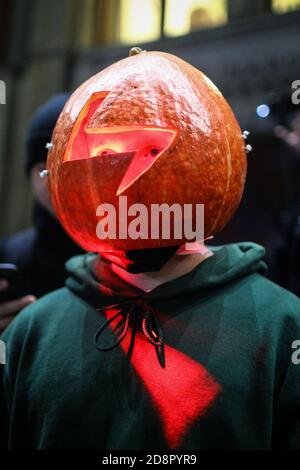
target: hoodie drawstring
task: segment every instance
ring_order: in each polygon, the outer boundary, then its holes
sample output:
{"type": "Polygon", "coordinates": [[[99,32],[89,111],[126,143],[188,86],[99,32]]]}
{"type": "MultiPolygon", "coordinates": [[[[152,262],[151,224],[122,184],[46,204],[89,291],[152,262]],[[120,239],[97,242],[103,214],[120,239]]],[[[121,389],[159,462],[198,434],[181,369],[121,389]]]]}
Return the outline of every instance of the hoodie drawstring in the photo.
{"type": "Polygon", "coordinates": [[[122,342],[126,335],[130,324],[134,327],[139,327],[148,341],[154,346],[159,348],[163,346],[163,333],[154,309],[143,301],[139,299],[140,300],[133,300],[125,303],[121,303],[103,307],[97,309],[97,311],[102,311],[114,309],[118,309],[118,312],[106,321],[104,323],[98,330],[95,335],[94,340],[95,347],[100,351],[109,351],[115,348],[122,342]],[[110,346],[102,346],[99,340],[101,335],[117,317],[120,317],[122,321],[112,330],[118,337],[116,341],[110,346]]]}

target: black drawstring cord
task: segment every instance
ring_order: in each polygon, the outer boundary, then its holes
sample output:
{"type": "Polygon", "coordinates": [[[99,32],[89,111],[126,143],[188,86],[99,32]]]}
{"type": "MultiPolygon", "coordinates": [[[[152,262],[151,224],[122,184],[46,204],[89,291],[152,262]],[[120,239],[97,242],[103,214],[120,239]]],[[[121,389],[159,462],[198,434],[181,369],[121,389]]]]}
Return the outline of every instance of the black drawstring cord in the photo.
{"type": "Polygon", "coordinates": [[[161,347],[163,342],[163,335],[162,330],[157,318],[156,317],[152,310],[146,310],[142,319],[142,330],[145,336],[149,342],[155,346],[161,347]]]}
{"type": "Polygon", "coordinates": [[[141,329],[144,335],[149,342],[156,347],[161,348],[163,345],[163,333],[160,325],[153,308],[140,299],[138,300],[133,300],[128,302],[116,304],[99,308],[98,311],[102,311],[114,309],[118,309],[117,313],[107,320],[104,323],[97,331],[94,338],[94,346],[100,351],[110,351],[119,345],[123,340],[128,332],[129,324],[133,322],[133,326],[137,326],[137,322],[140,321],[141,329]],[[99,338],[105,329],[120,315],[121,320],[113,331],[118,334],[118,339],[111,346],[101,346],[99,343],[99,338]]]}
{"type": "MultiPolygon", "coordinates": [[[[129,313],[132,309],[132,305],[129,310],[125,307],[130,307],[128,304],[123,304],[124,309],[122,310],[121,304],[115,304],[110,306],[97,309],[97,311],[111,310],[112,309],[118,308],[117,313],[103,323],[103,324],[98,330],[95,335],[94,340],[95,347],[100,351],[110,351],[116,347],[122,342],[126,335],[128,330],[130,317],[129,313]],[[124,325],[121,333],[118,337],[117,341],[110,346],[100,346],[98,341],[100,336],[107,327],[119,316],[120,316],[126,319],[123,322],[124,325]]],[[[121,327],[120,322],[115,330],[116,334],[121,327]]]]}

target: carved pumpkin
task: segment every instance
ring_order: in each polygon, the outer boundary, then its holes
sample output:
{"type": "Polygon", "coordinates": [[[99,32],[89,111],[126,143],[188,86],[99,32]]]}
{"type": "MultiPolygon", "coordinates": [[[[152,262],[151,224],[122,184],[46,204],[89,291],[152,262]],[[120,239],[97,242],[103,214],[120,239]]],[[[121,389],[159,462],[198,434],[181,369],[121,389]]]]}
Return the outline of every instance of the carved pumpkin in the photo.
{"type": "Polygon", "coordinates": [[[96,208],[103,203],[113,204],[117,209],[120,196],[127,196],[128,206],[138,202],[148,207],[152,204],[204,204],[205,216],[205,237],[213,235],[224,227],[238,206],[242,193],[246,171],[245,145],[240,128],[227,102],[217,88],[203,73],[184,61],[172,55],[159,52],[143,52],[117,62],[89,79],[76,90],[67,102],[54,130],[51,149],[48,155],[49,182],[53,205],[62,224],[71,237],[86,250],[97,252],[105,250],[125,250],[178,245],[188,240],[137,239],[113,239],[102,241],[97,237],[96,228],[99,221],[96,208]]]}

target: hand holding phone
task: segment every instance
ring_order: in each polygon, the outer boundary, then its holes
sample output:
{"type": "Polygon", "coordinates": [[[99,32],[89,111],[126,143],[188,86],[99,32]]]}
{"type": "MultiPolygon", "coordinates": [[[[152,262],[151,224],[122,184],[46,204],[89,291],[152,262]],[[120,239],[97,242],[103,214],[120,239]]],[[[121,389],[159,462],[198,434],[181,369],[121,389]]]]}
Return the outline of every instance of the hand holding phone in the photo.
{"type": "Polygon", "coordinates": [[[23,295],[22,291],[21,278],[15,265],[4,264],[0,264],[0,333],[4,330],[13,319],[19,311],[36,300],[35,296],[29,295],[23,295]]]}

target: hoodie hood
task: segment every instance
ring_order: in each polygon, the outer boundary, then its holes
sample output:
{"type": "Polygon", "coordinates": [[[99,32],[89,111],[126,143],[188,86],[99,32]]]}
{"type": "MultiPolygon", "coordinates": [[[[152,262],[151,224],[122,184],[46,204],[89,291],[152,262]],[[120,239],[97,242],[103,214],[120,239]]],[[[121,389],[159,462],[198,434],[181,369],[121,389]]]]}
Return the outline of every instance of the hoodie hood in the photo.
{"type": "MultiPolygon", "coordinates": [[[[255,273],[263,274],[266,270],[266,265],[263,259],[266,250],[261,246],[250,242],[243,242],[243,243],[223,245],[224,246],[209,247],[214,255],[204,261],[189,273],[159,286],[146,295],[143,292],[143,297],[152,300],[161,300],[179,296],[183,296],[197,292],[200,294],[205,293],[209,290],[219,288],[246,276],[255,273]]],[[[66,282],[66,286],[78,296],[90,303],[95,305],[100,304],[104,305],[112,302],[112,297],[104,294],[100,288],[101,284],[101,280],[97,279],[93,269],[93,265],[97,260],[97,255],[91,254],[71,258],[66,264],[66,268],[70,275],[66,282]]],[[[117,302],[124,299],[120,297],[114,297],[113,302],[117,302]]]]}

